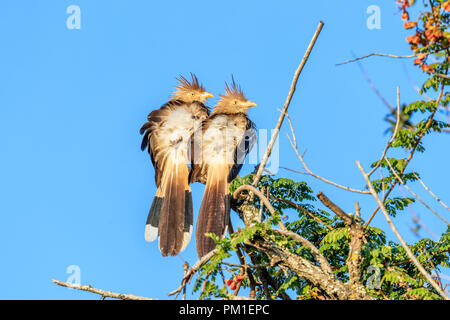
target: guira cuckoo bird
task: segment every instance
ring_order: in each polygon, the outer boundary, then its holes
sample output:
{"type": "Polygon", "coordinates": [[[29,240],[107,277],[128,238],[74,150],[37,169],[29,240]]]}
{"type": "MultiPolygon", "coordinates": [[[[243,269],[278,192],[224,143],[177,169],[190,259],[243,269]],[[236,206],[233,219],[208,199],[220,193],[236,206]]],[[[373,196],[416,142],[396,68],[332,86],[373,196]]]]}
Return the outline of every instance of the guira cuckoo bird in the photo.
{"type": "Polygon", "coordinates": [[[190,183],[198,181],[206,184],[197,222],[196,236],[197,254],[201,258],[216,247],[213,239],[205,235],[205,233],[213,233],[220,237],[224,235],[229,220],[230,204],[229,185],[239,172],[243,164],[245,157],[251,149],[256,138],[255,124],[247,117],[247,112],[250,107],[255,107],[256,103],[248,100],[239,86],[235,83],[233,78],[231,87],[226,84],[226,94],[222,95],[211,114],[202,124],[201,128],[194,133],[191,150],[192,168],[190,175],[190,183]]]}
{"type": "Polygon", "coordinates": [[[159,248],[163,256],[169,255],[174,256],[185,249],[190,240],[193,226],[193,215],[192,196],[188,181],[189,171],[188,164],[190,160],[189,154],[190,138],[193,133],[209,115],[209,109],[204,103],[213,95],[205,90],[195,75],[191,74],[191,81],[182,76],[178,79],[179,83],[168,102],[158,109],[151,112],[148,116],[148,121],[140,128],[140,133],[144,135],[141,146],[142,151],[147,148],[154,166],[157,191],[148,214],[145,230],[145,240],[151,242],[159,236],[159,248]]]}

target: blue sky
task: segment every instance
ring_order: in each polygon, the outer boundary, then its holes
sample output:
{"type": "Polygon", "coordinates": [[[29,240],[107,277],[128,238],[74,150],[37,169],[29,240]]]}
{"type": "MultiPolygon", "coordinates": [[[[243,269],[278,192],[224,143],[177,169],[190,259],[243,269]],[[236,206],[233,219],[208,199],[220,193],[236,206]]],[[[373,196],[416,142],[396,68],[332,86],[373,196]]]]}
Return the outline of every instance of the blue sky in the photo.
{"type": "MultiPolygon", "coordinates": [[[[337,67],[336,63],[371,52],[410,54],[401,20],[393,1],[372,0],[347,2],[335,1],[232,1],[222,2],[200,1],[55,1],[2,0],[0,4],[0,37],[2,44],[0,55],[0,244],[1,252],[0,277],[0,299],[98,299],[96,295],[58,287],[51,282],[51,277],[65,281],[71,275],[66,272],[71,264],[80,267],[82,283],[113,291],[164,299],[180,283],[183,260],[192,264],[196,261],[195,238],[180,257],[162,258],[156,244],[144,242],[144,226],[149,207],[156,191],[151,163],[147,154],[140,151],[139,129],[150,111],[161,106],[167,99],[178,75],[194,72],[209,91],[217,95],[224,91],[224,83],[232,73],[250,99],[258,103],[258,107],[250,111],[250,116],[260,129],[274,128],[294,73],[320,20],[326,24],[301,76],[289,112],[294,124],[300,149],[308,149],[305,160],[314,172],[336,182],[363,189],[364,181],[355,164],[359,159],[365,167],[380,156],[388,138],[383,133],[388,125],[382,119],[388,110],[369,87],[356,63],[337,67]],[[81,10],[81,30],[69,30],[66,26],[68,5],[78,5],[81,10]],[[378,5],[381,10],[381,29],[369,30],[366,25],[368,5],[378,5]]],[[[363,61],[363,65],[380,92],[394,105],[397,85],[401,87],[401,102],[406,103],[420,99],[411,82],[421,85],[424,78],[411,61],[374,57],[363,61]]],[[[427,153],[415,157],[409,169],[419,169],[425,182],[448,204],[449,158],[448,137],[434,135],[425,138],[427,153]]],[[[369,196],[350,194],[316,180],[280,169],[277,175],[307,181],[316,192],[322,191],[349,213],[355,201],[360,201],[363,217],[367,219],[376,204],[369,196]]],[[[280,138],[280,165],[296,169],[302,168],[285,135],[289,128],[283,125],[280,138]]],[[[446,228],[433,214],[416,204],[414,211],[437,235],[446,228]]],[[[408,208],[394,222],[408,241],[418,240],[408,229],[413,225],[408,208]]],[[[192,187],[194,198],[194,213],[198,213],[204,186],[195,183],[192,187]]],[[[413,188],[438,210],[442,211],[418,185],[413,188]]],[[[387,225],[379,213],[372,225],[386,229],[387,225]]],[[[253,166],[245,165],[240,175],[252,172],[253,166]]]]}

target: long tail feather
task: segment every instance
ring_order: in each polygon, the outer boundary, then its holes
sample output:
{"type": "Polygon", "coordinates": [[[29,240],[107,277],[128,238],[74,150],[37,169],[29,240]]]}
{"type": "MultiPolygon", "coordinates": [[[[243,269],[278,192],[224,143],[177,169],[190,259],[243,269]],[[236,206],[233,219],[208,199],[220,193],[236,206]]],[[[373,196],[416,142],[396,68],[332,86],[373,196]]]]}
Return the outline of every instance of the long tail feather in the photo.
{"type": "Polygon", "coordinates": [[[161,197],[157,195],[161,193],[160,188],[159,189],[158,187],[157,194],[154,198],[147,218],[145,230],[145,240],[149,242],[155,241],[158,235],[158,228],[159,222],[162,203],[164,198],[161,198],[161,197]]]}
{"type": "Polygon", "coordinates": [[[190,241],[192,235],[193,225],[193,206],[192,195],[190,189],[189,190],[185,190],[185,211],[184,230],[183,245],[180,251],[184,251],[187,245],[190,241]]]}
{"type": "Polygon", "coordinates": [[[213,233],[220,237],[224,235],[229,218],[230,206],[229,191],[228,189],[229,185],[227,179],[228,171],[228,167],[224,165],[212,165],[208,170],[208,178],[206,184],[205,191],[200,209],[198,218],[196,235],[197,251],[199,259],[214,249],[216,245],[213,239],[204,235],[207,233],[213,233]]]}
{"type": "Polygon", "coordinates": [[[181,251],[185,249],[191,238],[193,220],[192,203],[192,197],[188,182],[188,169],[186,163],[174,162],[169,160],[166,164],[160,186],[154,199],[147,220],[145,235],[146,241],[154,241],[159,233],[159,247],[163,256],[176,255],[181,251]]]}

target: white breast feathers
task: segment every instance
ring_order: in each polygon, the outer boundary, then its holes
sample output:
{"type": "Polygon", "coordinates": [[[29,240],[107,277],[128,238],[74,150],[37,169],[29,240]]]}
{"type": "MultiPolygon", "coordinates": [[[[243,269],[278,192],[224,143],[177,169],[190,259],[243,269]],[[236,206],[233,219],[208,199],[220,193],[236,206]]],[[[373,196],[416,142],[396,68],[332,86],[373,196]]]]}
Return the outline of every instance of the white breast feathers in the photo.
{"type": "Polygon", "coordinates": [[[234,153],[237,145],[244,135],[245,131],[242,129],[236,126],[236,123],[225,115],[215,117],[211,122],[210,125],[203,135],[203,161],[209,164],[226,164],[230,165],[234,163],[234,153]]]}

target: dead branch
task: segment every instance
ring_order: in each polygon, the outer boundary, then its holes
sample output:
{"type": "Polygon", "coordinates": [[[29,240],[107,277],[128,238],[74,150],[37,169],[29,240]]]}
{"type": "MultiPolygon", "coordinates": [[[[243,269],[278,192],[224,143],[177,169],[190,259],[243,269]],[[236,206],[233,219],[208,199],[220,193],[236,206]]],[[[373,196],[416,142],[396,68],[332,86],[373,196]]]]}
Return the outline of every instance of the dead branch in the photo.
{"type": "Polygon", "coordinates": [[[445,208],[450,211],[450,208],[439,198],[431,191],[417,175],[413,171],[413,174],[418,181],[420,182],[424,189],[430,193],[433,197],[435,199],[445,208]]]}
{"type": "Polygon", "coordinates": [[[343,210],[329,199],[321,192],[317,196],[322,203],[340,217],[349,228],[349,232],[350,240],[348,257],[346,262],[348,267],[349,275],[349,285],[353,290],[356,299],[362,299],[368,294],[361,282],[361,258],[362,242],[364,238],[364,231],[360,217],[360,209],[358,201],[355,204],[355,215],[353,216],[344,212],[343,210]]]}
{"type": "Polygon", "coordinates": [[[283,167],[281,167],[281,168],[302,174],[310,175],[324,182],[345,190],[357,193],[366,194],[371,194],[367,191],[354,189],[349,187],[343,186],[331,181],[324,178],[318,175],[313,173],[308,167],[305,162],[302,155],[299,154],[297,143],[295,132],[293,128],[293,126],[288,113],[286,112],[285,111],[286,116],[287,116],[292,135],[292,141],[288,133],[287,135],[292,147],[294,150],[297,156],[301,162],[304,168],[307,172],[303,172],[283,167]]]}
{"type": "Polygon", "coordinates": [[[346,225],[350,225],[353,223],[353,219],[350,215],[346,213],[321,192],[317,194],[317,196],[322,203],[331,210],[343,220],[346,225]]]}
{"type": "Polygon", "coordinates": [[[260,165],[256,174],[252,185],[257,186],[269,157],[272,151],[273,146],[278,136],[279,131],[283,122],[284,118],[293,96],[295,91],[298,79],[307,61],[317,39],[323,27],[324,23],[320,21],[318,26],[310,43],[305,53],[303,58],[294,75],[293,81],[292,81],[289,92],[282,111],[268,146],[262,160],[260,165]]]}
{"type": "Polygon", "coordinates": [[[370,57],[375,56],[379,56],[393,58],[402,59],[411,58],[415,57],[415,54],[411,55],[404,56],[388,54],[380,53],[371,53],[360,57],[349,60],[339,63],[336,64],[336,66],[342,65],[350,63],[364,59],[370,57]]]}
{"type": "Polygon", "coordinates": [[[348,257],[346,262],[348,267],[349,277],[349,285],[353,290],[357,299],[361,299],[363,297],[367,294],[365,289],[361,282],[361,264],[362,260],[361,256],[362,246],[362,241],[364,238],[364,232],[362,224],[360,218],[360,209],[359,204],[357,201],[355,204],[355,215],[349,227],[350,242],[349,247],[349,252],[348,257]]]}
{"type": "Polygon", "coordinates": [[[107,297],[124,300],[158,300],[156,299],[138,296],[136,296],[132,294],[124,294],[107,291],[95,288],[89,285],[83,285],[65,282],[64,282],[54,279],[51,280],[57,285],[65,287],[93,293],[100,295],[103,298],[107,297]]]}

